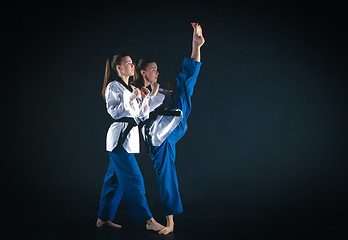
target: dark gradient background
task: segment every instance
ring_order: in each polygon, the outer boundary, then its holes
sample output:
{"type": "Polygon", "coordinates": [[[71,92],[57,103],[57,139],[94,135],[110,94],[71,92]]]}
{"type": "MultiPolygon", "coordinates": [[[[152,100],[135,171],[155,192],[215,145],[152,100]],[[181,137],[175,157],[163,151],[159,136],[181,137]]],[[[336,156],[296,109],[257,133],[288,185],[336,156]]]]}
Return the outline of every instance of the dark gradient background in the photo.
{"type": "MultiPolygon", "coordinates": [[[[28,4],[16,9],[3,9],[8,15],[2,17],[5,64],[1,90],[2,126],[1,130],[2,191],[3,232],[11,239],[27,237],[42,239],[155,239],[157,234],[143,232],[129,217],[126,207],[122,202],[116,218],[126,228],[116,231],[97,231],[95,226],[102,183],[108,164],[108,155],[105,149],[105,136],[111,121],[100,93],[102,84],[106,58],[117,52],[128,52],[133,58],[149,56],[157,59],[160,73],[159,83],[165,87],[167,80],[175,78],[180,69],[183,58],[190,56],[192,30],[189,22],[196,21],[202,25],[206,42],[202,49],[202,66],[193,98],[193,108],[188,123],[189,129],[184,138],[178,143],[176,164],[184,213],[176,217],[175,233],[163,239],[212,239],[229,234],[231,239],[253,239],[257,238],[298,239],[303,237],[330,238],[346,229],[347,190],[347,27],[344,23],[347,18],[342,4],[277,3],[231,3],[210,5],[206,3],[161,4],[149,3],[142,5],[115,3],[96,6],[56,4],[33,8],[28,4]]],[[[154,172],[149,156],[139,156],[139,162],[145,181],[149,205],[156,219],[164,224],[154,172]]]]}

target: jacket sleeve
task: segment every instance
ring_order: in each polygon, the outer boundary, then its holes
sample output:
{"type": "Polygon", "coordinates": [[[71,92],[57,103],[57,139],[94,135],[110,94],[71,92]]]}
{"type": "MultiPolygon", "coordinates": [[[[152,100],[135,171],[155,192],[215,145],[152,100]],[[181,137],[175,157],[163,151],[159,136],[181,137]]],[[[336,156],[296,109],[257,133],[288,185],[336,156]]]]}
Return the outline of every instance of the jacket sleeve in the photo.
{"type": "Polygon", "coordinates": [[[111,84],[109,84],[106,89],[105,95],[107,111],[111,116],[114,119],[119,119],[123,117],[140,117],[140,110],[138,106],[135,105],[138,104],[136,100],[132,103],[130,100],[131,93],[128,91],[123,91],[119,89],[118,89],[111,84]]]}
{"type": "Polygon", "coordinates": [[[156,95],[150,94],[148,102],[149,106],[149,111],[151,112],[161,105],[163,102],[165,98],[165,95],[161,93],[157,93],[156,95]]]}
{"type": "Polygon", "coordinates": [[[139,102],[140,107],[139,116],[141,119],[143,121],[149,118],[150,109],[149,106],[149,98],[148,95],[145,99],[141,99],[141,97],[137,98],[140,99],[139,102]]]}

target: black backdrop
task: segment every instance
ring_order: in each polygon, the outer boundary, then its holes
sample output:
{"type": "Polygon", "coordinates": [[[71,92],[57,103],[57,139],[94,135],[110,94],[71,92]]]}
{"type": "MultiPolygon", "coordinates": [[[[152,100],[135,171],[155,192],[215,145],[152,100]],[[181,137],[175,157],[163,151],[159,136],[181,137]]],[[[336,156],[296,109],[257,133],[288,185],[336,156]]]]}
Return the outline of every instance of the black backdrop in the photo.
{"type": "MultiPolygon", "coordinates": [[[[115,3],[95,6],[54,4],[45,7],[25,5],[18,8],[5,9],[2,20],[5,42],[3,49],[6,62],[1,90],[2,130],[3,211],[6,224],[4,232],[16,237],[31,235],[51,239],[57,236],[88,239],[101,238],[100,233],[94,229],[103,178],[108,164],[108,155],[105,149],[105,135],[111,122],[100,94],[106,58],[117,52],[128,52],[133,58],[150,56],[157,60],[160,73],[159,83],[164,87],[167,80],[175,78],[184,57],[189,57],[191,49],[191,20],[202,24],[206,42],[202,49],[202,67],[193,98],[193,108],[188,123],[189,129],[184,138],[178,143],[176,164],[184,212],[176,218],[176,239],[229,234],[233,237],[299,237],[304,235],[329,236],[342,230],[347,188],[346,174],[347,166],[347,122],[346,27],[343,23],[346,18],[341,4],[312,4],[236,3],[209,5],[198,3],[168,5],[146,4],[140,5],[115,3]]],[[[139,163],[144,176],[149,204],[156,219],[164,223],[156,183],[155,174],[148,156],[139,156],[139,163]]],[[[132,224],[122,202],[116,221],[126,226],[132,224]]],[[[126,230],[111,233],[111,239],[131,237],[126,230]]]]}

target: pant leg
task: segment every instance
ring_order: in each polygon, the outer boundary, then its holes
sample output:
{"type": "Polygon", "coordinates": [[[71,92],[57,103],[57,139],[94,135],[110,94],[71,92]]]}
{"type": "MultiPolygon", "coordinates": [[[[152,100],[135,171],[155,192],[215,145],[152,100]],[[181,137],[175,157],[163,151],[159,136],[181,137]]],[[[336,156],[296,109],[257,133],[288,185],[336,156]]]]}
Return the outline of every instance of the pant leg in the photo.
{"type": "Polygon", "coordinates": [[[173,109],[180,109],[183,113],[183,118],[179,124],[168,137],[160,146],[152,146],[150,153],[153,161],[157,176],[157,184],[159,188],[163,210],[165,215],[172,215],[180,213],[184,210],[183,209],[179,192],[175,163],[175,145],[184,134],[187,129],[187,120],[191,110],[191,99],[198,74],[200,69],[201,63],[185,57],[182,67],[182,69],[177,78],[173,96],[168,106],[173,109]]]}
{"type": "Polygon", "coordinates": [[[112,166],[115,170],[119,183],[122,189],[123,194],[123,198],[127,206],[129,212],[133,220],[138,221],[145,221],[153,217],[152,216],[147,201],[145,197],[145,188],[143,178],[134,154],[126,152],[123,147],[118,147],[113,152],[109,152],[112,166]]]}
{"type": "Polygon", "coordinates": [[[157,178],[157,183],[159,190],[163,211],[165,215],[173,215],[181,213],[183,209],[179,192],[176,170],[175,165],[175,143],[171,143],[166,140],[160,145],[156,147],[152,146],[151,148],[150,155],[153,161],[156,172],[157,178]]]}
{"type": "Polygon", "coordinates": [[[178,142],[187,130],[187,120],[191,111],[191,99],[197,79],[201,64],[201,63],[188,58],[185,58],[183,63],[181,72],[179,74],[176,79],[176,86],[174,90],[173,98],[171,100],[169,104],[171,108],[178,109],[182,110],[183,114],[183,118],[179,124],[176,128],[171,134],[171,139],[176,142],[178,142]]]}
{"type": "Polygon", "coordinates": [[[101,194],[99,209],[98,214],[98,218],[99,218],[104,221],[113,221],[115,217],[117,209],[123,195],[123,192],[120,186],[114,169],[110,163],[107,172],[105,176],[101,194]]]}

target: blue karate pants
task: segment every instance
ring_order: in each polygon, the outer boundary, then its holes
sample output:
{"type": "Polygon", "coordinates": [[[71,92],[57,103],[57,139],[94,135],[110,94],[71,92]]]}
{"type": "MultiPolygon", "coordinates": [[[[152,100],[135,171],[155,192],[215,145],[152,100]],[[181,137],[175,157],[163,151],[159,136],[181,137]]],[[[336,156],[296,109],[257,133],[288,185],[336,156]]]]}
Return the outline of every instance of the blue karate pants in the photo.
{"type": "Polygon", "coordinates": [[[159,190],[163,211],[166,216],[171,215],[175,215],[181,213],[183,209],[179,192],[178,183],[175,165],[175,157],[176,153],[175,148],[177,143],[185,133],[187,129],[187,120],[191,110],[191,99],[200,68],[202,62],[197,62],[189,58],[185,58],[182,66],[182,70],[177,77],[177,81],[172,100],[170,102],[170,108],[183,110],[183,118],[179,124],[160,146],[150,146],[150,155],[154,164],[154,167],[156,171],[157,179],[157,183],[159,190]]]}
{"type": "Polygon", "coordinates": [[[113,221],[116,214],[117,209],[123,196],[129,212],[134,221],[145,221],[153,217],[152,216],[145,196],[145,190],[143,178],[136,160],[134,153],[129,153],[122,147],[117,147],[111,152],[109,152],[110,156],[110,163],[105,177],[101,195],[98,216],[102,221],[113,221]]]}

